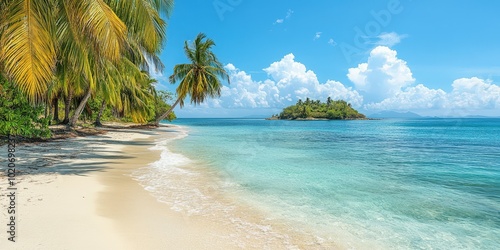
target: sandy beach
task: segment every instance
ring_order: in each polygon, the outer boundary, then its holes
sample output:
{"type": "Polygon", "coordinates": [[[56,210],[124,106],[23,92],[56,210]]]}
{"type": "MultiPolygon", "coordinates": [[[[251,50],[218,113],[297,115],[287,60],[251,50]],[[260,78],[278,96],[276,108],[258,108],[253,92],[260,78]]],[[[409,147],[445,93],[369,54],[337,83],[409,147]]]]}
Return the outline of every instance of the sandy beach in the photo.
{"type": "MultiPolygon", "coordinates": [[[[159,133],[166,135],[161,129],[155,130],[122,129],[109,131],[106,135],[75,138],[50,142],[17,145],[17,171],[21,172],[16,177],[16,234],[13,242],[8,240],[7,230],[1,230],[0,237],[0,249],[189,249],[227,248],[225,242],[210,241],[210,233],[215,229],[200,226],[173,212],[164,204],[159,202],[130,177],[130,173],[135,169],[146,166],[159,158],[159,152],[148,150],[154,142],[151,138],[159,133]]],[[[0,187],[2,188],[0,222],[7,229],[8,215],[7,179],[2,175],[0,187]]],[[[5,153],[7,149],[5,144],[1,149],[5,153]]]]}
{"type": "MultiPolygon", "coordinates": [[[[220,211],[209,217],[192,215],[174,210],[168,204],[160,202],[131,176],[133,172],[145,167],[160,158],[160,151],[150,150],[158,137],[163,139],[177,135],[175,129],[164,127],[159,129],[150,130],[134,129],[109,129],[105,135],[81,137],[49,142],[20,144],[16,147],[17,167],[16,186],[16,230],[14,242],[8,240],[7,226],[9,222],[7,189],[9,185],[5,174],[1,177],[0,224],[5,227],[0,234],[0,249],[198,249],[297,249],[302,239],[292,238],[276,225],[272,227],[268,225],[252,224],[254,231],[245,231],[250,223],[266,221],[264,217],[246,208],[235,206],[232,202],[225,199],[231,209],[231,216],[237,220],[229,220],[226,212],[220,211]]],[[[212,192],[210,187],[198,187],[203,192],[212,192]]],[[[0,150],[7,152],[7,146],[3,145],[0,150]]]]}

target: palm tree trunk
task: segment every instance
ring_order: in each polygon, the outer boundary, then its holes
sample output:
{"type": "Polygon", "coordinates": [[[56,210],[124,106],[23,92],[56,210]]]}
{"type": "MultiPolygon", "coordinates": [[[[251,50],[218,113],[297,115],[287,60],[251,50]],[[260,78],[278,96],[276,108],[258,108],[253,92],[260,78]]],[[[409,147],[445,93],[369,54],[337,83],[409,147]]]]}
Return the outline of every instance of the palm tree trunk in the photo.
{"type": "Polygon", "coordinates": [[[102,103],[101,107],[97,115],[95,123],[95,126],[100,127],[102,126],[101,120],[100,120],[105,108],[106,108],[106,100],[103,100],[102,103]]]}
{"type": "Polygon", "coordinates": [[[68,127],[74,127],[82,112],[91,96],[91,89],[89,86],[89,88],[87,91],[87,92],[76,109],[75,112],[70,120],[68,124],[68,127]]]}
{"type": "Polygon", "coordinates": [[[44,118],[47,119],[50,113],[50,101],[48,100],[45,101],[44,110],[44,118]]]}
{"type": "Polygon", "coordinates": [[[71,103],[73,96],[73,92],[74,91],[70,90],[67,97],[65,99],[65,116],[63,122],[62,120],[62,124],[67,124],[69,123],[70,109],[71,103]]]}
{"type": "Polygon", "coordinates": [[[59,99],[57,96],[56,99],[55,97],[53,101],[54,111],[54,115],[53,119],[56,123],[59,122],[59,109],[58,102],[59,104],[59,99]]]}
{"type": "Polygon", "coordinates": [[[155,123],[154,124],[155,126],[159,126],[159,123],[169,115],[180,101],[181,99],[182,98],[178,98],[175,103],[171,106],[171,108],[162,115],[156,119],[155,123]]]}

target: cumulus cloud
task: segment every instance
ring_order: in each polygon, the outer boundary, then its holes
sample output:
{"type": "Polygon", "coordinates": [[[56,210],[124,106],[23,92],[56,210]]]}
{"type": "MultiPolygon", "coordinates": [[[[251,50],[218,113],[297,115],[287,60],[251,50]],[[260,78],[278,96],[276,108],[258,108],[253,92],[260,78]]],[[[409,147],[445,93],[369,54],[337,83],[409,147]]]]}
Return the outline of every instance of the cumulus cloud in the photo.
{"type": "Polygon", "coordinates": [[[348,101],[355,107],[359,107],[363,104],[363,99],[361,95],[350,87],[346,87],[341,83],[337,81],[329,80],[324,83],[319,82],[316,75],[313,71],[307,69],[305,65],[299,62],[296,62],[293,54],[288,54],[279,61],[272,63],[269,67],[264,69],[270,78],[262,81],[255,81],[250,74],[238,69],[232,64],[227,64],[225,67],[230,76],[231,84],[222,88],[221,98],[216,101],[210,99],[209,105],[213,107],[234,108],[282,108],[294,103],[300,99],[305,99],[307,98],[324,100],[328,97],[335,99],[342,99],[348,101]]]}
{"type": "Polygon", "coordinates": [[[293,54],[288,54],[281,61],[272,63],[268,68],[264,69],[276,84],[280,91],[295,100],[300,99],[304,99],[308,97],[315,99],[325,99],[329,96],[335,99],[344,99],[350,102],[355,106],[360,106],[363,100],[362,96],[356,91],[346,87],[342,83],[330,80],[325,83],[320,84],[315,73],[311,70],[307,70],[305,65],[299,62],[296,62],[293,54]]]}
{"type": "Polygon", "coordinates": [[[470,78],[463,78],[455,80],[452,85],[453,89],[448,98],[448,106],[452,108],[459,108],[482,109],[496,109],[500,108],[500,86],[494,84],[489,80],[485,80],[475,77],[470,78]]]}
{"type": "Polygon", "coordinates": [[[415,80],[410,69],[404,60],[398,58],[396,51],[384,46],[378,46],[372,50],[366,63],[361,63],[355,68],[349,69],[348,77],[354,84],[354,88],[346,86],[339,81],[331,80],[320,82],[314,72],[296,60],[293,54],[286,55],[278,61],[272,63],[263,70],[267,74],[267,78],[259,81],[253,79],[251,75],[232,64],[224,66],[230,75],[231,85],[222,87],[221,98],[209,100],[197,108],[216,108],[217,114],[231,113],[230,109],[247,110],[257,110],[268,109],[277,111],[286,106],[293,104],[298,100],[307,98],[324,100],[328,97],[345,100],[365,112],[385,110],[408,111],[432,115],[456,116],[472,114],[500,115],[500,86],[487,79],[481,79],[476,77],[455,79],[451,84],[451,90],[447,92],[438,88],[430,88],[422,84],[414,85],[415,80]]]}
{"type": "Polygon", "coordinates": [[[349,69],[348,77],[354,84],[357,90],[361,92],[365,101],[363,108],[367,110],[389,110],[412,111],[438,111],[442,114],[462,114],[473,113],[479,110],[492,110],[500,108],[500,86],[493,84],[491,80],[486,80],[475,77],[469,78],[461,78],[456,80],[451,84],[452,90],[448,93],[441,89],[435,89],[429,88],[423,84],[412,86],[415,81],[410,70],[405,61],[397,57],[397,52],[385,46],[378,46],[372,50],[366,63],[359,64],[358,67],[349,69]]]}
{"type": "Polygon", "coordinates": [[[223,107],[234,108],[255,108],[259,107],[264,108],[273,107],[282,100],[279,95],[279,91],[272,81],[267,80],[263,82],[257,82],[253,80],[250,75],[243,71],[237,70],[231,63],[225,67],[231,72],[229,72],[230,76],[231,84],[229,87],[225,86],[222,88],[220,101],[217,103],[223,107]]]}
{"type": "Polygon", "coordinates": [[[454,114],[473,114],[478,111],[496,110],[500,109],[500,86],[494,84],[490,81],[474,77],[471,78],[463,78],[455,80],[452,85],[452,91],[448,93],[440,89],[431,89],[421,84],[414,87],[409,87],[397,93],[392,97],[386,99],[378,103],[369,103],[363,106],[368,110],[398,110],[427,111],[431,110],[438,111],[441,115],[454,114]]]}
{"type": "Polygon", "coordinates": [[[227,64],[224,68],[229,71],[235,71],[236,69],[236,68],[233,64],[229,63],[230,64],[227,64]]]}
{"type": "Polygon", "coordinates": [[[432,109],[437,109],[442,108],[446,104],[447,100],[447,93],[440,89],[430,89],[423,85],[420,84],[414,87],[409,87],[402,91],[397,92],[395,95],[382,101],[378,103],[369,103],[365,105],[365,108],[369,110],[409,110],[432,109]]]}
{"type": "Polygon", "coordinates": [[[361,63],[355,68],[350,68],[347,75],[350,80],[355,84],[356,88],[362,92],[367,100],[371,102],[377,102],[393,96],[397,93],[404,87],[408,86],[414,83],[415,79],[413,78],[412,73],[406,62],[397,57],[397,52],[385,46],[378,46],[372,50],[368,59],[367,63],[361,63]]]}

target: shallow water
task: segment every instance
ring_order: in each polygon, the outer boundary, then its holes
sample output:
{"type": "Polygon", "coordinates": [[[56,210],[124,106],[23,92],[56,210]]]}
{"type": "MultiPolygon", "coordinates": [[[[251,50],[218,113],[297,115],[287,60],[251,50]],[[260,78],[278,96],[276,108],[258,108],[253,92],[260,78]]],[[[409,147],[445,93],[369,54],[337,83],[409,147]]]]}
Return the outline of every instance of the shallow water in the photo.
{"type": "MultiPolygon", "coordinates": [[[[342,248],[453,249],[500,249],[500,119],[425,119],[350,121],[274,121],[243,119],[179,119],[174,123],[183,126],[177,138],[165,140],[159,139],[155,149],[163,151],[161,160],[135,173],[136,178],[161,201],[169,204],[173,209],[194,216],[220,216],[221,211],[228,216],[224,220],[235,220],[233,211],[242,204],[263,214],[266,221],[283,224],[297,233],[307,234],[316,241],[307,243],[320,248],[331,242],[342,248]]],[[[262,238],[280,233],[267,230],[265,226],[249,219],[238,224],[242,236],[248,231],[262,238]]]]}

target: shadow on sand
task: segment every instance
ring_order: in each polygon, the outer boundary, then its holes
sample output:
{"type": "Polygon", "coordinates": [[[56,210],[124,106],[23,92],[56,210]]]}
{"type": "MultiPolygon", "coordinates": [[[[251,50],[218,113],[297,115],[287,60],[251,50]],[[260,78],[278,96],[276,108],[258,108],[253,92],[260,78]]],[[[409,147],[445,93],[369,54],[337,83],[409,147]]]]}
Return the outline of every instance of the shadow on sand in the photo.
{"type": "MultiPolygon", "coordinates": [[[[73,175],[79,175],[84,176],[91,172],[104,172],[111,163],[119,164],[136,157],[133,154],[127,153],[114,146],[153,146],[155,141],[149,140],[142,140],[126,141],[134,134],[139,133],[147,135],[158,135],[158,130],[118,129],[103,128],[105,130],[119,132],[119,135],[113,137],[106,134],[95,136],[80,137],[43,142],[25,143],[17,145],[15,154],[16,158],[16,175],[23,175],[52,174],[73,175]]],[[[1,176],[5,176],[6,172],[7,164],[0,164],[1,176]]],[[[7,152],[7,146],[4,145],[0,147],[3,152],[7,152]]],[[[171,132],[164,129],[162,132],[171,132]]]]}

